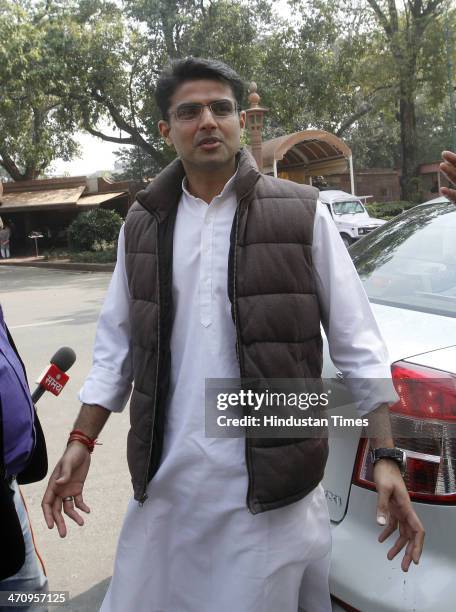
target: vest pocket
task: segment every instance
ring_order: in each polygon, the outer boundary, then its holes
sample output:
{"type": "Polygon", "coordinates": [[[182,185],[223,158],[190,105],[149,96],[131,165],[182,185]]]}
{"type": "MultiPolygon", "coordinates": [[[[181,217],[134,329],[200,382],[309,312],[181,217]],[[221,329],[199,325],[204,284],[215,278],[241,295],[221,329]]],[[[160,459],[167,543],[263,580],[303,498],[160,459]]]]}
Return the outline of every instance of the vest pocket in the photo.
{"type": "Polygon", "coordinates": [[[253,478],[252,489],[253,509],[260,512],[288,505],[301,499],[317,486],[323,477],[329,450],[327,438],[305,438],[301,440],[279,446],[259,447],[251,447],[251,454],[253,478]]]}

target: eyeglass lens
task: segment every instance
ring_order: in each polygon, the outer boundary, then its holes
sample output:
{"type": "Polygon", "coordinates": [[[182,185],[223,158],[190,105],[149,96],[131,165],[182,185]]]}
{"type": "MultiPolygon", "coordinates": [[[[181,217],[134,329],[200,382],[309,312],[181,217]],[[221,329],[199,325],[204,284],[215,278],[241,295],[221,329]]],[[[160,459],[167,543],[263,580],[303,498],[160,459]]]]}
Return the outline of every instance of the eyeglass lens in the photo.
{"type": "Polygon", "coordinates": [[[194,103],[183,104],[177,107],[175,113],[178,120],[187,121],[196,119],[200,116],[204,107],[208,106],[215,117],[226,117],[232,115],[235,111],[235,104],[230,100],[218,100],[206,105],[194,103]]]}

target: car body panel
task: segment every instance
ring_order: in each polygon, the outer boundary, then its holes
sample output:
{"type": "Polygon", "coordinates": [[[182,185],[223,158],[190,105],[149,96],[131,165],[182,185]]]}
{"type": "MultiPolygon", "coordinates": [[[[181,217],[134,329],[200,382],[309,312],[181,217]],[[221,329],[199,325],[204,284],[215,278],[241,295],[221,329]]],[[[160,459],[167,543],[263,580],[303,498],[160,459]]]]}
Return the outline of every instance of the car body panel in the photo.
{"type": "Polygon", "coordinates": [[[408,358],[408,361],[415,364],[425,366],[439,370],[456,374],[456,346],[454,345],[443,349],[435,350],[408,358]]]}
{"type": "MultiPolygon", "coordinates": [[[[390,536],[386,542],[379,544],[377,538],[382,529],[376,522],[377,492],[351,483],[359,441],[359,431],[352,430],[343,440],[340,436],[330,439],[330,450],[324,482],[331,521],[333,540],[330,585],[331,593],[342,602],[364,612],[450,612],[456,608],[456,528],[456,504],[412,501],[413,506],[424,526],[426,533],[423,555],[418,566],[412,565],[406,574],[400,568],[404,550],[390,562],[385,555],[397,538],[397,533],[390,536]]],[[[430,305],[424,313],[418,306],[396,305],[370,302],[389,353],[391,363],[405,360],[413,369],[414,364],[456,374],[456,313],[448,309],[433,313],[430,305]]],[[[337,369],[330,359],[327,343],[325,338],[323,377],[337,377],[337,369]]],[[[447,198],[439,197],[420,206],[449,202],[447,198]]],[[[371,244],[375,247],[379,244],[371,233],[371,244]]],[[[344,609],[335,602],[332,610],[337,611],[344,609]]],[[[419,238],[416,244],[421,255],[427,251],[420,248],[419,238]]],[[[401,223],[408,217],[406,212],[399,217],[401,223]]],[[[357,248],[359,257],[362,241],[357,248]]]]}
{"type": "MultiPolygon", "coordinates": [[[[446,325],[442,325],[442,316],[383,305],[371,304],[376,319],[389,352],[391,362],[406,361],[430,367],[445,366],[436,368],[448,370],[446,359],[452,357],[451,368],[456,369],[456,347],[448,347],[449,339],[456,338],[456,318],[445,317],[446,325]]],[[[346,512],[352,477],[352,470],[359,442],[360,428],[352,428],[338,429],[336,437],[331,435],[332,429],[330,424],[330,443],[329,454],[323,482],[331,520],[337,522],[343,519],[346,512]]],[[[324,336],[324,359],[323,378],[336,378],[338,370],[331,360],[326,336],[324,336]]],[[[358,415],[355,406],[345,406],[344,416],[355,419],[358,415]]]]}
{"type": "Polygon", "coordinates": [[[382,528],[376,524],[376,493],[354,485],[351,490],[348,510],[344,521],[332,525],[332,556],[330,578],[330,591],[339,599],[364,612],[452,612],[455,607],[455,591],[454,556],[446,555],[445,551],[456,551],[456,530],[447,528],[454,523],[455,507],[420,503],[413,504],[426,531],[424,552],[418,566],[412,565],[406,574],[400,568],[403,552],[390,562],[385,555],[398,537],[394,534],[383,543],[376,541],[382,528]]]}
{"type": "Polygon", "coordinates": [[[454,343],[456,336],[456,318],[391,306],[371,303],[373,312],[389,352],[392,363],[400,360],[450,346],[454,343]]]}

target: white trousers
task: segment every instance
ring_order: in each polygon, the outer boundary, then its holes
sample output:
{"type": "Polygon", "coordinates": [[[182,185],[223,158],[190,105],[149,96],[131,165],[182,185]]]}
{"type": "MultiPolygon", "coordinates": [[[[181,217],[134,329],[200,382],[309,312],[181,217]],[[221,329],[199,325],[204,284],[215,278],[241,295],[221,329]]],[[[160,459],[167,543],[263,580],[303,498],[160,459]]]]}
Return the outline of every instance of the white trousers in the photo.
{"type": "Polygon", "coordinates": [[[130,502],[119,540],[113,576],[100,612],[298,612],[299,607],[306,612],[331,612],[328,580],[331,549],[331,538],[328,512],[323,489],[320,484],[309,496],[310,500],[261,514],[253,517],[254,525],[258,524],[259,536],[253,546],[237,534],[236,527],[243,515],[235,516],[232,523],[227,517],[218,523],[218,530],[211,529],[209,539],[205,534],[206,525],[196,526],[180,517],[179,523],[174,523],[175,535],[167,533],[167,527],[177,509],[171,506],[162,514],[154,509],[154,499],[150,498],[141,509],[135,501],[130,502]],[[300,513],[300,503],[306,512],[300,513]]]}

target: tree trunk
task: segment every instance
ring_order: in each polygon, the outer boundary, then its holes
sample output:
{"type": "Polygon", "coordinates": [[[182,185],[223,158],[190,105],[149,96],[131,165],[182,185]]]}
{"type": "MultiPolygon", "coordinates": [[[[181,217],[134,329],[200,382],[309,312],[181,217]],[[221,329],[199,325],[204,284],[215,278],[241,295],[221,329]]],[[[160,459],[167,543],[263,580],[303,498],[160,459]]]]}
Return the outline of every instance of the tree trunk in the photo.
{"type": "Polygon", "coordinates": [[[402,50],[397,48],[394,53],[398,72],[400,97],[399,104],[399,111],[401,142],[401,164],[402,168],[401,185],[401,199],[418,202],[421,196],[419,185],[419,174],[417,160],[418,151],[416,118],[417,64],[419,34],[414,23],[414,27],[407,37],[407,42],[402,44],[402,50]]]}
{"type": "Polygon", "coordinates": [[[401,83],[400,110],[401,154],[402,162],[401,191],[401,196],[402,200],[415,201],[419,198],[419,187],[417,157],[417,139],[416,124],[415,99],[413,91],[409,88],[403,88],[401,83]]]}

